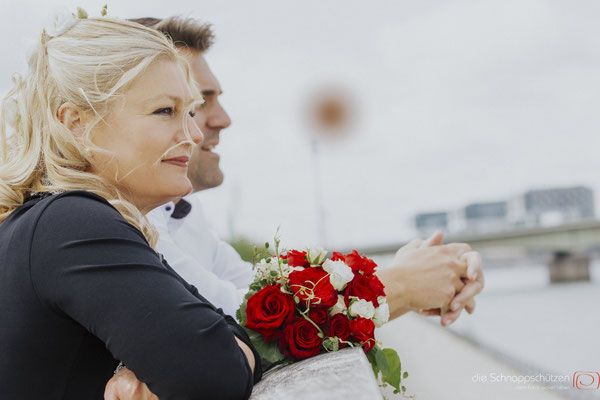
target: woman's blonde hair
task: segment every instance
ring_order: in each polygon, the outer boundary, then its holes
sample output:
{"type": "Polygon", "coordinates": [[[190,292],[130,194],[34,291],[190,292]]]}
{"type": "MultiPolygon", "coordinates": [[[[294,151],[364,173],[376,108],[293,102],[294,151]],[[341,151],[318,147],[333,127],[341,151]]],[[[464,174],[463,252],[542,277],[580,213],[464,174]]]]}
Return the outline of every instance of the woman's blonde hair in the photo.
{"type": "MultiPolygon", "coordinates": [[[[38,46],[30,58],[28,74],[24,77],[14,75],[14,86],[3,99],[0,111],[0,224],[29,196],[41,192],[58,193],[73,190],[86,190],[107,199],[128,221],[142,232],[153,248],[159,236],[146,218],[116,187],[90,171],[92,163],[90,150],[103,151],[94,146],[89,137],[91,129],[106,116],[113,101],[121,95],[146,68],[159,59],[168,59],[182,63],[192,94],[197,95],[188,64],[178,54],[173,44],[160,32],[129,21],[103,17],[99,18],[79,19],[64,33],[52,38],[43,30],[38,46]],[[86,128],[86,132],[79,138],[60,123],[57,114],[60,106],[69,101],[82,110],[92,112],[96,117],[86,128]]],[[[184,130],[188,136],[187,126],[184,122],[184,130]]]]}

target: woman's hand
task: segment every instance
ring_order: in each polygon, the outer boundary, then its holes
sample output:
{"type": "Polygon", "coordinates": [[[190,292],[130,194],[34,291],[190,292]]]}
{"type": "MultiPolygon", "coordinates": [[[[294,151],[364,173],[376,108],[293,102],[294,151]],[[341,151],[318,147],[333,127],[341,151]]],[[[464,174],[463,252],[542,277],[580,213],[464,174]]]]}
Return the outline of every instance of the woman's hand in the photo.
{"type": "Polygon", "coordinates": [[[251,349],[242,341],[235,337],[236,340],[238,345],[241,349],[245,355],[251,368],[252,372],[254,372],[255,366],[255,358],[253,353],[251,349]]]}
{"type": "Polygon", "coordinates": [[[148,388],[146,384],[138,380],[134,373],[126,367],[122,367],[108,382],[105,388],[104,400],[159,400],[157,396],[152,393],[148,388]]]}
{"type": "MultiPolygon", "coordinates": [[[[482,268],[482,260],[480,254],[475,251],[470,251],[463,254],[462,258],[467,264],[467,276],[461,278],[465,285],[461,291],[459,291],[451,301],[449,307],[423,310],[417,310],[418,313],[428,316],[437,315],[441,316],[441,324],[445,326],[450,324],[456,321],[464,308],[471,315],[475,308],[475,301],[474,297],[482,291],[484,286],[484,278],[482,268]]],[[[427,240],[414,243],[418,247],[425,247],[441,245],[443,241],[443,234],[438,231],[427,240]]]]}

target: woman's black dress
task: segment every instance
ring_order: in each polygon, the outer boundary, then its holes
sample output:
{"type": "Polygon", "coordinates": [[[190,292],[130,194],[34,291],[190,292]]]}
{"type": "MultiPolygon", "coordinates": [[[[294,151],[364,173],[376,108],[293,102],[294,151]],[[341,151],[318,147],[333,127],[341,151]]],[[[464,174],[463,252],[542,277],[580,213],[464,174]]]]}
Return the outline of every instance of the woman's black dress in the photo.
{"type": "Polygon", "coordinates": [[[161,399],[240,399],[249,397],[253,385],[261,376],[259,358],[242,328],[229,316],[223,314],[172,270],[150,247],[141,232],[131,225],[103,198],[88,192],[73,191],[55,195],[30,198],[0,225],[0,398],[9,400],[102,399],[105,387],[120,359],[161,399]],[[253,349],[257,361],[254,375],[243,353],[234,339],[234,335],[253,349]]]}

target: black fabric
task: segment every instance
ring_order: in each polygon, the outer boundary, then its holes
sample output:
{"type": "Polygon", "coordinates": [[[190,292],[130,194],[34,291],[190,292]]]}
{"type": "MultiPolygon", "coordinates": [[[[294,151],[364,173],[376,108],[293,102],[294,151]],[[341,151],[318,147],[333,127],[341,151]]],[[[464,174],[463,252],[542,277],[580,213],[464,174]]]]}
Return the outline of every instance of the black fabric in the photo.
{"type": "Polygon", "coordinates": [[[231,318],[215,307],[173,271],[149,246],[142,234],[125,220],[105,199],[87,192],[75,191],[46,197],[34,196],[10,215],[0,226],[0,397],[4,399],[102,399],[105,385],[121,359],[161,399],[240,399],[249,397],[254,383],[261,378],[259,358],[244,330],[231,318]],[[234,335],[251,347],[257,361],[254,375],[243,353],[234,339],[234,335]]]}
{"type": "Polygon", "coordinates": [[[190,203],[183,199],[180,199],[175,205],[175,207],[173,213],[171,214],[171,218],[177,219],[181,219],[184,218],[191,212],[192,206],[190,203]]]}

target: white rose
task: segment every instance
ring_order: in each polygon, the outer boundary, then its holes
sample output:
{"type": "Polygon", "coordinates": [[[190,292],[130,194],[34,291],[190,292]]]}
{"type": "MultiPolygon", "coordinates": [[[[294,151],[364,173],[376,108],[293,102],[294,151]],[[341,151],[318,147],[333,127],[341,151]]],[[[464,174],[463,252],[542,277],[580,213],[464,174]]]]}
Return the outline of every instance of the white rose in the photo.
{"type": "Polygon", "coordinates": [[[307,253],[306,257],[309,262],[313,265],[320,265],[328,254],[328,251],[323,249],[324,248],[317,246],[313,246],[315,247],[311,247],[307,248],[307,253]]]}
{"type": "Polygon", "coordinates": [[[381,305],[387,303],[387,300],[385,296],[379,296],[378,299],[378,304],[381,305]]]}
{"type": "Polygon", "coordinates": [[[336,261],[332,261],[328,259],[323,264],[323,269],[330,274],[330,281],[333,287],[338,291],[343,290],[348,282],[352,281],[354,275],[351,268],[344,263],[344,262],[340,260],[336,261]]]}
{"type": "Polygon", "coordinates": [[[374,317],[375,312],[375,308],[372,303],[364,299],[360,299],[355,301],[350,305],[349,312],[351,316],[360,316],[364,318],[370,319],[374,317]]]}
{"type": "Polygon", "coordinates": [[[56,37],[65,32],[74,25],[77,19],[75,15],[65,7],[58,7],[55,11],[51,16],[49,20],[45,25],[45,30],[48,36],[52,37],[56,37]]]}
{"type": "Polygon", "coordinates": [[[329,312],[331,316],[335,315],[336,314],[344,312],[347,310],[346,307],[345,303],[344,298],[342,295],[338,295],[338,300],[336,304],[331,308],[329,312]]]}
{"type": "Polygon", "coordinates": [[[389,305],[386,303],[382,303],[379,307],[375,309],[375,312],[373,318],[373,323],[374,321],[376,327],[378,328],[382,326],[389,321],[390,314],[389,311],[389,305]]]}
{"type": "MultiPolygon", "coordinates": [[[[261,261],[257,264],[256,269],[257,267],[257,272],[261,278],[266,279],[274,279],[280,276],[280,271],[278,263],[275,258],[271,258],[269,262],[265,259],[261,259],[261,261]],[[273,271],[277,275],[272,274],[273,271]]],[[[282,264],[282,269],[284,269],[284,266],[282,264]]]]}

